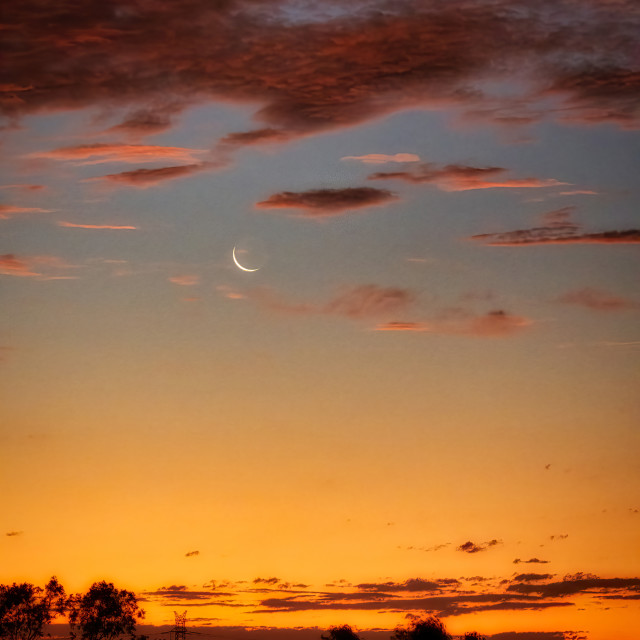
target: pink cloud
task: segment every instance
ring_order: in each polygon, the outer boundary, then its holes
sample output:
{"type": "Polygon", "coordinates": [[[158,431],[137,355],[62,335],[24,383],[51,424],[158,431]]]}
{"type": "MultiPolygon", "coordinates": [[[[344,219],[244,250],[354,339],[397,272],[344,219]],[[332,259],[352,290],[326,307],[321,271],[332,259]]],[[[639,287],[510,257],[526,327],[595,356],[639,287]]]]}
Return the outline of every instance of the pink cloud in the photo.
{"type": "Polygon", "coordinates": [[[588,287],[583,289],[567,292],[556,300],[563,303],[581,306],[598,311],[622,311],[640,308],[640,303],[630,299],[614,295],[598,289],[588,287]]]}

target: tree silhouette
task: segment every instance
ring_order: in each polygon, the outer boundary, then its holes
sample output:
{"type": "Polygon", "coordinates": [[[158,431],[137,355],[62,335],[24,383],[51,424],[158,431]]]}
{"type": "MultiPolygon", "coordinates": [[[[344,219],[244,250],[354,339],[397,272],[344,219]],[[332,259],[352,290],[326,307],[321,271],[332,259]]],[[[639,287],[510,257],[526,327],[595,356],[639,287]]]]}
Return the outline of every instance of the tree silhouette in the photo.
{"type": "Polygon", "coordinates": [[[69,600],[69,620],[73,638],[77,627],[83,640],[112,640],[127,633],[131,638],[135,638],[135,630],[136,620],[144,617],[144,612],[137,606],[137,599],[134,593],[124,590],[119,590],[111,583],[103,581],[93,584],[87,593],[83,595],[79,594],[72,596],[69,600]]]}
{"type": "Polygon", "coordinates": [[[343,625],[339,626],[334,626],[330,627],[328,633],[330,634],[327,636],[321,635],[322,640],[360,640],[359,636],[357,635],[349,625],[343,625]]]}
{"type": "Polygon", "coordinates": [[[437,617],[431,616],[425,619],[418,619],[411,622],[407,628],[397,627],[392,636],[392,640],[452,640],[452,636],[447,633],[443,623],[437,617]]]}
{"type": "Polygon", "coordinates": [[[487,640],[485,636],[483,636],[476,632],[468,632],[463,636],[462,640],[487,640]]]}
{"type": "Polygon", "coordinates": [[[43,636],[43,629],[45,624],[49,624],[55,616],[64,614],[67,600],[64,588],[58,583],[57,578],[52,577],[44,589],[28,583],[5,585],[0,585],[0,637],[4,640],[34,640],[43,636]]]}

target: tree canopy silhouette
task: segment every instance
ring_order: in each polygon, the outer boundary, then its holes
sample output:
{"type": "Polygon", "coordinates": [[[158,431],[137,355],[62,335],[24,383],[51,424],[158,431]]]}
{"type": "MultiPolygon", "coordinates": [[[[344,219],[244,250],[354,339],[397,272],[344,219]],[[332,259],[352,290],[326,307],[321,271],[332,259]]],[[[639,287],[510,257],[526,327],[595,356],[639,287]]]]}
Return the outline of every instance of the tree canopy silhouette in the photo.
{"type": "Polygon", "coordinates": [[[43,631],[44,625],[49,624],[55,616],[65,614],[67,600],[64,588],[59,583],[56,577],[52,577],[44,589],[28,583],[5,585],[0,585],[0,637],[4,640],[33,640],[43,637],[43,631]]]}
{"type": "Polygon", "coordinates": [[[406,628],[402,627],[397,627],[392,636],[392,640],[452,640],[452,636],[448,634],[441,620],[433,616],[427,617],[429,618],[413,620],[406,628]]]}
{"type": "Polygon", "coordinates": [[[356,634],[350,626],[345,624],[340,626],[333,626],[329,628],[328,632],[328,636],[321,635],[322,640],[360,640],[359,636],[356,634]]]}
{"type": "Polygon", "coordinates": [[[82,640],[113,640],[118,637],[126,634],[134,639],[136,620],[144,617],[144,611],[139,608],[135,594],[125,590],[119,590],[111,583],[102,581],[94,583],[86,594],[76,594],[69,599],[69,621],[73,637],[77,636],[74,630],[79,629],[82,640]]]}
{"type": "Polygon", "coordinates": [[[463,636],[462,640],[487,640],[486,637],[474,631],[475,632],[468,632],[463,636]]]}

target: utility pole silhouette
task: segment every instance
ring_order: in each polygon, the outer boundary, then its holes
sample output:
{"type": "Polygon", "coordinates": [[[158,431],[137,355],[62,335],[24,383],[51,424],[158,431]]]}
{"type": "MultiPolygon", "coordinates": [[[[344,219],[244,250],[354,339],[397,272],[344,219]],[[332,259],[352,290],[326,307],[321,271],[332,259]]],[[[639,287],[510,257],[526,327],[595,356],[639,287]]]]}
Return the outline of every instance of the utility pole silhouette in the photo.
{"type": "Polygon", "coordinates": [[[174,628],[170,632],[170,640],[186,640],[186,620],[187,612],[186,610],[181,614],[177,613],[179,612],[174,611],[175,619],[175,624],[174,628]]]}

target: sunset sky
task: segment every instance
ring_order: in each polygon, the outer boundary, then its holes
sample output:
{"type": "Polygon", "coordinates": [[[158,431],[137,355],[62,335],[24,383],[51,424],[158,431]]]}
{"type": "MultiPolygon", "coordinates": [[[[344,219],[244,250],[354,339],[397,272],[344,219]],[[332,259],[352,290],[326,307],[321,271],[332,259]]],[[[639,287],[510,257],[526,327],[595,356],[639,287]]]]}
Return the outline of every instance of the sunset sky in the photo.
{"type": "Polygon", "coordinates": [[[473,630],[503,640],[637,640],[640,626],[640,180],[640,6],[636,0],[155,0],[9,0],[0,19],[2,137],[0,167],[0,424],[1,477],[0,583],[28,581],[42,586],[53,574],[73,593],[102,578],[137,593],[151,625],[171,624],[174,610],[187,610],[190,624],[231,628],[307,628],[350,623],[362,633],[406,624],[414,616],[438,614],[454,635],[473,630]]]}

